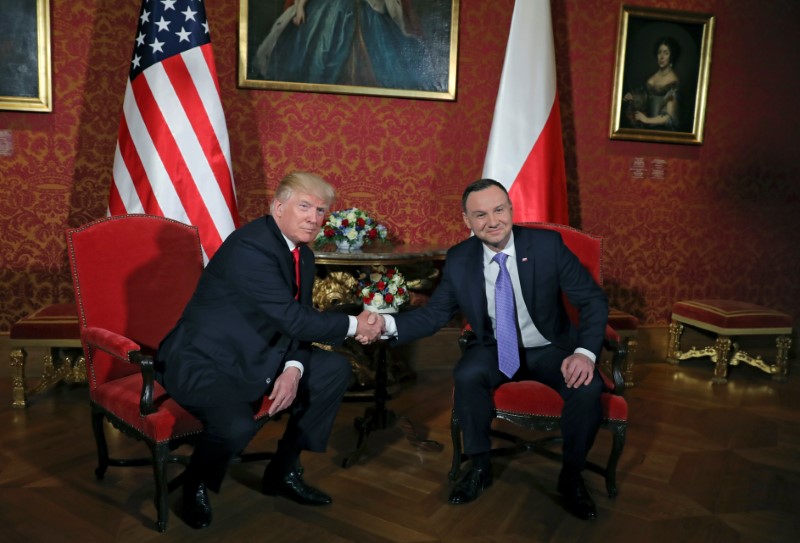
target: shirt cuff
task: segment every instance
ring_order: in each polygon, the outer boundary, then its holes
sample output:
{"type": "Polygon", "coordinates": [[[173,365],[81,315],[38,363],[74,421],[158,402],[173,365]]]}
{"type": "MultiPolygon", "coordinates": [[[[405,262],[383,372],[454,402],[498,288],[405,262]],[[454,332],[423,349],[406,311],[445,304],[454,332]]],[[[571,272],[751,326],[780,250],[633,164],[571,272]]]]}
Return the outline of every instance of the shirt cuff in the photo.
{"type": "Polygon", "coordinates": [[[397,336],[397,329],[395,320],[393,316],[389,314],[383,314],[384,321],[385,325],[385,331],[381,338],[386,339],[397,336]]]}
{"type": "Polygon", "coordinates": [[[303,364],[298,361],[290,360],[285,363],[283,371],[285,372],[287,368],[294,367],[298,369],[300,373],[300,377],[302,378],[304,372],[304,368],[303,364]]]}
{"type": "Polygon", "coordinates": [[[354,316],[348,315],[349,321],[349,326],[347,334],[346,338],[347,337],[354,337],[356,333],[358,324],[357,318],[354,316]]]}
{"type": "Polygon", "coordinates": [[[588,357],[594,363],[596,363],[596,357],[594,353],[586,349],[582,348],[576,348],[574,352],[576,354],[582,354],[588,357]]]}

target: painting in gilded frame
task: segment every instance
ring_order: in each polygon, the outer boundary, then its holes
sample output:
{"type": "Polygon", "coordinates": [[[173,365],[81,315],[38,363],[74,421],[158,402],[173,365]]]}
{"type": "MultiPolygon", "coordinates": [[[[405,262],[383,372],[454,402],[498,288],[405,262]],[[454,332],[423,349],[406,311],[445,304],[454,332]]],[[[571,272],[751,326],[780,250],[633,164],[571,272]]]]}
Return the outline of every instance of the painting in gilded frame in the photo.
{"type": "Polygon", "coordinates": [[[238,84],[242,88],[368,95],[439,100],[455,100],[456,88],[459,0],[240,0],[238,84]]]}

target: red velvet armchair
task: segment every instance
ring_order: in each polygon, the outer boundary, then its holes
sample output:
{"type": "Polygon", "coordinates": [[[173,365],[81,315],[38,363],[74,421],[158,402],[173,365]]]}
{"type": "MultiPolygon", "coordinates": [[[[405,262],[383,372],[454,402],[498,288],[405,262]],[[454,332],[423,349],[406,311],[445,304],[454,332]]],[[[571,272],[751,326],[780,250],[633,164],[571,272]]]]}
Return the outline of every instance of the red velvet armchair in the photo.
{"type": "MultiPolygon", "coordinates": [[[[612,448],[605,467],[589,462],[586,468],[602,475],[605,479],[607,494],[612,497],[617,495],[616,468],[625,443],[628,408],[622,394],[625,388],[622,370],[627,352],[613,328],[607,326],[603,349],[610,353],[611,377],[601,370],[606,387],[601,397],[603,414],[601,428],[611,431],[613,436],[612,448]]],[[[532,381],[521,381],[502,384],[494,393],[495,417],[531,430],[549,432],[560,429],[561,414],[564,402],[556,391],[538,382],[532,381]]],[[[525,223],[520,226],[548,229],[558,231],[567,246],[590,272],[598,283],[602,285],[602,238],[566,226],[549,223],[525,223]]],[[[545,445],[561,437],[551,435],[535,441],[528,441],[517,435],[493,429],[493,436],[512,443],[512,447],[492,450],[494,454],[522,451],[535,451],[551,457],[558,457],[545,445]]],[[[451,431],[453,443],[453,458],[449,478],[456,481],[462,462],[467,458],[463,452],[459,422],[454,410],[451,419],[451,431]]],[[[466,345],[471,330],[467,327],[463,330],[459,340],[462,348],[466,345]]],[[[568,312],[573,320],[577,321],[577,311],[566,302],[568,312]]]]}
{"type": "MultiPolygon", "coordinates": [[[[156,485],[157,526],[159,531],[166,530],[168,515],[168,492],[178,486],[180,480],[167,481],[167,463],[185,463],[186,458],[170,454],[179,446],[192,443],[202,429],[201,423],[173,400],[156,380],[154,355],[159,343],[177,321],[195,288],[203,269],[203,258],[197,228],[170,219],[144,215],[128,215],[105,218],[67,231],[66,238],[86,363],[91,409],[91,419],[98,455],[97,478],[102,479],[109,466],[153,466],[156,485]],[[151,458],[119,459],[110,457],[104,431],[104,418],[125,434],[147,444],[152,454],[151,458]]],[[[267,412],[270,401],[265,398],[255,418],[263,423],[268,419],[267,412]]],[[[254,459],[269,455],[250,455],[254,459]]]]}

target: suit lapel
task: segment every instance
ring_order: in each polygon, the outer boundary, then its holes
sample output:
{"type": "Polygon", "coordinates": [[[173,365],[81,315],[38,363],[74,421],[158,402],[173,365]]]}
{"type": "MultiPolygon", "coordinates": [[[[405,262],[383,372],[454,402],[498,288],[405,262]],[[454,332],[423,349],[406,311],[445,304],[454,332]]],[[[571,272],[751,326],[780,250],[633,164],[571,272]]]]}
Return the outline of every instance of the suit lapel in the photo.
{"type": "MultiPolygon", "coordinates": [[[[279,228],[271,215],[266,215],[269,233],[274,237],[273,244],[277,248],[278,260],[283,278],[291,294],[294,283],[295,277],[293,257],[286,242],[279,228]]],[[[303,264],[303,248],[301,248],[301,281],[305,286],[306,274],[305,266],[303,264]]]]}
{"type": "Polygon", "coordinates": [[[483,244],[478,238],[473,236],[474,242],[470,248],[465,260],[468,265],[464,265],[466,282],[463,284],[475,286],[466,289],[469,294],[468,300],[472,307],[472,311],[465,307],[465,313],[473,329],[477,333],[481,333],[486,329],[487,325],[491,329],[488,319],[488,312],[486,298],[484,270],[483,261],[484,257],[483,252],[483,244]],[[474,264],[476,261],[478,265],[474,264]]]}
{"type": "Polygon", "coordinates": [[[535,298],[534,277],[536,260],[533,239],[528,228],[514,226],[514,238],[517,268],[523,297],[527,306],[530,315],[534,316],[535,298]]]}
{"type": "Polygon", "coordinates": [[[313,290],[313,285],[315,277],[315,268],[313,251],[307,246],[300,246],[300,270],[301,280],[300,298],[299,296],[300,301],[311,298],[311,294],[313,290]]]}

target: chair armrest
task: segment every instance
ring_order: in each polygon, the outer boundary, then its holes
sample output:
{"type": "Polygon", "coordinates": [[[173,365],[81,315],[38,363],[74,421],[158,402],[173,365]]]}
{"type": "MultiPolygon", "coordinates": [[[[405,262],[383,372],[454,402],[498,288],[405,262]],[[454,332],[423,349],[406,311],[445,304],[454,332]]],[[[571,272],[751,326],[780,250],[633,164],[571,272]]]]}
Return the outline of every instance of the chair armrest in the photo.
{"type": "MultiPolygon", "coordinates": [[[[611,376],[606,376],[600,369],[603,379],[606,383],[607,388],[617,395],[622,395],[625,389],[622,370],[627,354],[627,349],[624,343],[620,342],[620,338],[617,332],[607,325],[603,344],[603,348],[607,350],[611,353],[611,376]]],[[[469,341],[476,336],[468,324],[462,328],[458,340],[459,346],[462,353],[464,352],[469,341]]]]}
{"type": "Polygon", "coordinates": [[[153,357],[142,353],[140,345],[129,338],[99,327],[86,327],[81,330],[81,338],[84,344],[91,347],[102,351],[122,362],[138,365],[142,375],[142,388],[140,398],[140,412],[143,416],[154,413],[157,409],[154,405],[154,388],[155,374],[153,357]]]}
{"type": "Polygon", "coordinates": [[[625,389],[624,380],[622,370],[627,354],[627,348],[625,344],[620,341],[620,336],[612,327],[607,325],[603,344],[603,348],[607,350],[611,353],[611,379],[614,383],[609,383],[609,388],[613,394],[622,395],[625,389]]]}
{"type": "Polygon", "coordinates": [[[103,351],[122,361],[131,362],[130,353],[140,350],[140,346],[132,340],[126,337],[102,328],[94,327],[87,327],[82,329],[81,334],[81,338],[83,342],[103,351]]]}

